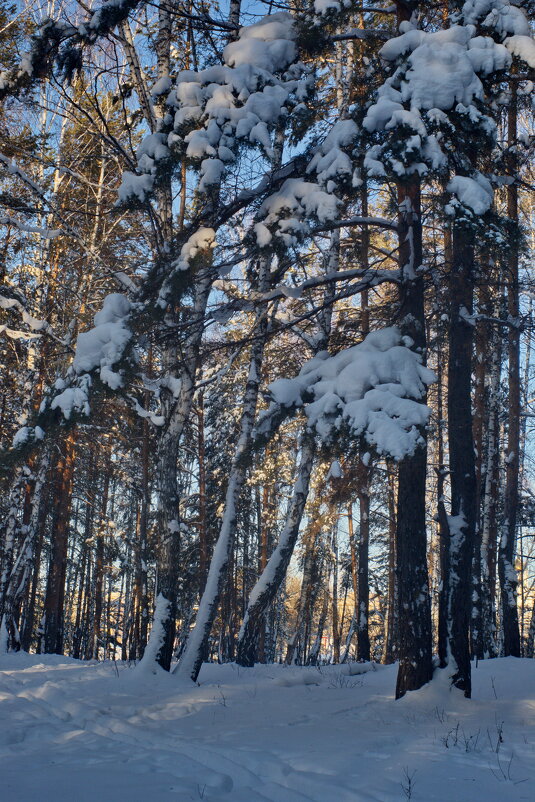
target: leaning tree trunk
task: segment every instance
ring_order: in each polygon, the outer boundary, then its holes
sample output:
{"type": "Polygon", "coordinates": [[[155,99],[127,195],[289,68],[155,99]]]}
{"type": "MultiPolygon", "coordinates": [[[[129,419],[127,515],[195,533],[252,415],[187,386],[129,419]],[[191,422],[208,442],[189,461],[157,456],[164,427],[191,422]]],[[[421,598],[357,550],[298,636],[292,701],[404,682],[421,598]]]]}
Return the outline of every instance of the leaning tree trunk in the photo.
{"type": "Polygon", "coordinates": [[[236,662],[243,666],[253,667],[257,657],[259,639],[264,626],[266,612],[274,600],[281,585],[285,578],[298,536],[301,521],[307,497],[315,450],[314,436],[306,431],[302,439],[300,464],[285,522],[279,541],[266,566],[251,592],[247,608],[239,635],[236,662]]]}
{"type": "MultiPolygon", "coordinates": [[[[217,542],[215,546],[205,587],[200,603],[195,626],[189,637],[175,673],[183,677],[189,677],[196,682],[207,649],[212,628],[216,615],[230,557],[232,552],[236,527],[238,503],[245,480],[250,457],[251,443],[259,391],[262,364],[268,329],[268,306],[264,302],[257,314],[254,330],[248,377],[245,389],[239,436],[230,471],[225,500],[225,508],[217,542]]],[[[267,290],[269,283],[270,259],[263,257],[259,266],[258,290],[262,293],[267,290]]]]}
{"type": "MultiPolygon", "coordinates": [[[[315,451],[315,443],[313,435],[305,431],[302,438],[300,463],[291,501],[286,516],[285,524],[278,543],[251,593],[238,638],[237,662],[244,666],[253,666],[258,656],[259,643],[264,634],[266,613],[275,598],[284,579],[298,538],[299,529],[307,498],[315,451]]],[[[327,285],[324,295],[324,304],[318,319],[320,329],[314,351],[317,353],[327,348],[332,324],[332,305],[333,289],[327,285]]],[[[329,253],[326,265],[326,273],[335,272],[338,268],[340,239],[339,230],[331,234],[329,253]]]]}

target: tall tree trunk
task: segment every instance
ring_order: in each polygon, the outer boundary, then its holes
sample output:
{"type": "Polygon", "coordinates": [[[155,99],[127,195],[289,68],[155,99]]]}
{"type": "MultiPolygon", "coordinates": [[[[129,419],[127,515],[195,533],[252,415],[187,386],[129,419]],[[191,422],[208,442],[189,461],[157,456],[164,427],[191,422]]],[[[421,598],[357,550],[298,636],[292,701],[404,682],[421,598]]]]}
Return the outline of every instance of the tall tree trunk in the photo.
{"type": "Polygon", "coordinates": [[[57,476],[55,492],[56,503],[53,527],[51,552],[44,607],[44,653],[55,654],[62,654],[64,641],[64,601],[69,523],[75,460],[75,433],[71,432],[62,445],[56,469],[57,476]]]}
{"type": "Polygon", "coordinates": [[[333,645],[332,662],[336,664],[340,662],[340,638],[339,612],[338,608],[339,598],[338,588],[339,580],[338,564],[339,560],[338,541],[338,517],[333,527],[332,542],[332,562],[333,586],[332,597],[332,639],[333,645]]]}
{"type": "Polygon", "coordinates": [[[23,497],[26,480],[26,471],[20,466],[16,471],[10,488],[8,500],[8,509],[5,524],[3,528],[1,547],[0,594],[0,617],[3,613],[6,593],[12,571],[20,524],[20,517],[23,501],[23,497]]]}
{"type": "MultiPolygon", "coordinates": [[[[369,615],[369,566],[370,514],[370,493],[371,471],[363,461],[361,453],[357,469],[357,487],[359,506],[358,576],[357,589],[356,619],[357,645],[357,659],[368,662],[370,658],[369,615]]],[[[366,289],[361,296],[361,335],[363,340],[368,334],[370,329],[370,318],[368,293],[366,289]]],[[[369,268],[369,231],[368,226],[364,226],[362,232],[362,246],[361,259],[364,270],[369,268]]],[[[368,191],[366,181],[361,189],[361,211],[364,218],[368,217],[368,191]]]]}
{"type": "MultiPolygon", "coordinates": [[[[101,499],[101,507],[96,536],[95,553],[95,565],[94,580],[95,606],[93,624],[93,655],[94,659],[98,659],[102,636],[102,617],[104,582],[104,570],[105,534],[107,526],[107,522],[106,518],[107,514],[110,474],[111,468],[109,464],[104,467],[105,474],[101,499]]],[[[104,642],[104,659],[106,654],[106,645],[104,642]]]]}
{"type": "Polygon", "coordinates": [[[141,501],[140,505],[138,537],[135,550],[136,568],[135,597],[137,621],[135,650],[136,658],[142,658],[147,643],[149,615],[148,570],[148,542],[150,499],[150,476],[149,469],[150,445],[149,424],[145,418],[143,422],[142,445],[142,468],[141,501]]]}
{"type": "MultiPolygon", "coordinates": [[[[39,571],[34,566],[36,551],[36,541],[42,530],[42,523],[41,519],[43,494],[50,458],[49,450],[45,449],[40,458],[32,493],[29,518],[23,543],[11,572],[4,597],[3,614],[1,628],[4,638],[4,642],[0,644],[0,652],[24,647],[18,634],[14,619],[16,609],[26,594],[30,581],[32,569],[39,571]]],[[[33,608],[36,601],[31,598],[27,608],[25,628],[29,625],[33,628],[33,608]]]]}
{"type": "MultiPolygon", "coordinates": [[[[206,306],[214,276],[212,268],[209,264],[197,274],[193,309],[190,314],[189,333],[185,346],[183,360],[180,372],[180,388],[177,399],[166,393],[163,403],[165,424],[159,436],[156,472],[158,507],[158,524],[159,534],[157,595],[162,597],[162,602],[157,607],[158,617],[154,617],[151,648],[144,663],[145,669],[149,660],[155,660],[165,671],[170,669],[175,639],[180,540],[179,505],[177,482],[177,461],[178,447],[191,411],[193,401],[206,306]]],[[[169,351],[168,359],[172,358],[169,351]]]]}
{"type": "Polygon", "coordinates": [[[370,658],[369,617],[369,551],[370,523],[369,519],[370,507],[369,487],[370,481],[370,471],[364,463],[360,460],[357,471],[357,480],[359,504],[358,572],[357,587],[357,603],[356,607],[357,617],[357,659],[368,662],[370,658]]]}
{"type": "MultiPolygon", "coordinates": [[[[488,321],[483,320],[478,323],[475,334],[474,409],[473,434],[474,438],[477,516],[473,560],[471,630],[471,653],[479,659],[484,659],[486,654],[485,633],[488,611],[485,601],[488,591],[487,550],[487,545],[484,541],[485,533],[485,492],[489,457],[492,451],[494,439],[493,433],[494,421],[491,409],[492,397],[489,386],[492,382],[496,367],[495,360],[496,352],[492,329],[488,321]]],[[[486,283],[479,288],[478,312],[482,315],[490,318],[494,311],[489,287],[486,283]]]]}
{"type": "MultiPolygon", "coordinates": [[[[450,571],[450,552],[449,531],[446,507],[445,484],[449,472],[445,464],[445,442],[446,432],[444,408],[444,396],[447,391],[447,361],[444,357],[448,332],[441,326],[439,340],[437,344],[437,371],[438,375],[437,390],[438,441],[437,494],[440,580],[438,604],[438,647],[439,667],[445,668],[448,661],[448,614],[450,571]]],[[[452,228],[450,221],[445,221],[443,234],[444,254],[444,269],[447,276],[451,274],[453,262],[453,251],[452,228]]],[[[441,307],[449,312],[449,299],[443,287],[439,287],[438,294],[441,307]]],[[[442,187],[446,191],[447,182],[442,187]]]]}
{"type": "MultiPolygon", "coordinates": [[[[427,453],[425,432],[422,432],[422,442],[411,456],[405,458],[399,463],[396,544],[396,563],[399,651],[399,666],[395,698],[400,698],[409,690],[416,690],[432,679],[432,653],[431,620],[427,565],[426,508],[426,485],[427,453]]],[[[407,184],[400,184],[398,188],[399,222],[399,259],[402,276],[400,291],[400,327],[404,335],[410,336],[418,353],[425,359],[426,342],[423,277],[418,273],[422,262],[422,233],[419,180],[413,179],[407,184]]]]}
{"type": "Polygon", "coordinates": [[[388,664],[395,661],[397,648],[397,590],[395,566],[396,560],[395,550],[396,546],[396,499],[395,495],[396,479],[393,467],[391,465],[387,467],[388,493],[388,585],[387,612],[385,626],[385,637],[383,653],[383,662],[388,664]]]}
{"type": "Polygon", "coordinates": [[[482,530],[481,555],[481,589],[482,649],[484,658],[491,658],[497,656],[496,639],[496,556],[498,536],[498,511],[500,496],[499,488],[500,478],[500,413],[501,409],[500,386],[500,372],[502,353],[502,341],[501,332],[497,332],[493,339],[490,375],[486,465],[485,472],[481,522],[482,530]]]}
{"type": "MultiPolygon", "coordinates": [[[[396,544],[396,559],[399,647],[399,667],[396,688],[396,698],[400,698],[409,690],[416,690],[432,679],[432,635],[427,563],[426,508],[426,484],[427,452],[425,432],[421,432],[422,441],[413,454],[399,463],[396,544]]],[[[426,350],[426,339],[423,278],[419,272],[422,265],[422,230],[420,181],[414,176],[398,184],[399,263],[401,272],[399,321],[402,333],[412,339],[415,351],[425,360],[426,350]]],[[[409,21],[418,8],[418,2],[401,2],[397,0],[397,24],[409,21]]]]}
{"type": "Polygon", "coordinates": [[[457,223],[453,232],[453,259],[450,282],[450,309],[448,387],[448,423],[451,493],[451,515],[448,520],[450,548],[450,576],[448,602],[448,618],[449,666],[452,671],[452,684],[464,692],[468,698],[471,694],[471,679],[469,629],[472,604],[471,574],[477,511],[475,460],[473,437],[471,386],[473,335],[473,324],[467,317],[473,313],[474,252],[471,232],[457,223]]]}
{"type": "Polygon", "coordinates": [[[292,634],[288,640],[284,662],[290,666],[294,661],[299,641],[303,636],[303,629],[307,610],[310,605],[310,598],[312,590],[312,581],[315,558],[315,553],[317,542],[317,532],[314,527],[311,527],[304,537],[305,545],[305,552],[300,593],[294,630],[292,634]]]}
{"type": "MultiPolygon", "coordinates": [[[[519,282],[518,251],[515,245],[511,244],[511,252],[507,261],[508,270],[507,275],[508,284],[507,301],[509,325],[508,334],[508,431],[506,465],[506,478],[504,502],[504,518],[499,547],[499,576],[500,584],[504,655],[520,657],[520,638],[517,601],[517,590],[518,578],[514,563],[516,540],[517,514],[519,497],[520,443],[520,415],[521,409],[520,384],[519,282]]],[[[508,112],[508,140],[511,178],[516,177],[516,160],[514,149],[516,144],[517,112],[516,83],[512,88],[512,96],[508,112]]],[[[518,194],[516,182],[507,186],[507,214],[511,221],[518,222],[518,194]]]]}
{"type": "MultiPolygon", "coordinates": [[[[473,426],[473,434],[475,458],[476,504],[476,522],[472,568],[472,605],[470,625],[471,654],[483,660],[482,585],[482,507],[481,502],[484,485],[484,468],[485,464],[484,439],[486,416],[486,390],[487,361],[486,356],[489,352],[490,330],[488,322],[480,321],[476,328],[475,339],[474,380],[473,395],[474,399],[473,426]]],[[[485,302],[488,291],[486,286],[479,289],[478,309],[480,314],[488,314],[488,306],[485,302]]]]}

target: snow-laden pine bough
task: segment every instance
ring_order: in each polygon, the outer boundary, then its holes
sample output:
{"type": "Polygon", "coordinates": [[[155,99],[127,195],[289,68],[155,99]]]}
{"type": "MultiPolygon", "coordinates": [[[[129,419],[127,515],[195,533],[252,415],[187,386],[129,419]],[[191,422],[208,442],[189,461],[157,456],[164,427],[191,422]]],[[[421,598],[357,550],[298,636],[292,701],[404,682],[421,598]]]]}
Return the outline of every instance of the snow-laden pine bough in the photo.
{"type": "Polygon", "coordinates": [[[300,464],[283,531],[264,571],[252,591],[238,641],[238,662],[245,665],[253,665],[258,637],[265,612],[275,596],[286,574],[296,541],[307,495],[315,448],[316,435],[334,453],[342,453],[348,440],[359,443],[362,450],[399,461],[412,454],[421,441],[431,411],[424,402],[427,385],[434,381],[434,374],[421,363],[421,358],[410,349],[411,342],[402,338],[398,329],[390,328],[371,332],[362,343],[331,356],[325,351],[321,352],[303,367],[298,376],[292,379],[281,378],[268,386],[273,402],[257,423],[258,436],[269,438],[280,423],[283,415],[294,414],[300,409],[304,414],[306,427],[301,446],[300,464]]]}

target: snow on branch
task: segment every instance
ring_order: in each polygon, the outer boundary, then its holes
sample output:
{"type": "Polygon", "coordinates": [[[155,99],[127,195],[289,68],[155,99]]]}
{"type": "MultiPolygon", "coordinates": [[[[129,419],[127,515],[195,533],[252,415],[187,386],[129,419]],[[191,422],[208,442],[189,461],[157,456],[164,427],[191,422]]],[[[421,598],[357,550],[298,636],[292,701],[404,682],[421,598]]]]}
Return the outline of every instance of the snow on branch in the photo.
{"type": "Polygon", "coordinates": [[[159,80],[151,92],[156,96],[166,96],[167,118],[166,129],[143,139],[137,153],[137,173],[125,172],[119,194],[120,201],[145,200],[153,189],[159,165],[175,151],[185,156],[199,172],[198,193],[206,193],[222,183],[226,166],[236,162],[240,145],[257,146],[269,160],[273,157],[272,134],[279,121],[287,117],[294,107],[305,99],[308,91],[307,67],[297,62],[296,34],[293,17],[286,11],[264,17],[251,25],[240,28],[237,40],[228,44],[223,51],[223,64],[197,71],[185,70],[178,74],[173,84],[167,76],[159,80]]]}
{"type": "Polygon", "coordinates": [[[454,176],[448,184],[446,190],[454,196],[445,208],[447,214],[454,215],[460,212],[465,215],[467,212],[475,217],[481,216],[491,208],[493,202],[494,192],[492,187],[487,178],[480,173],[476,172],[473,177],[463,176],[454,176]]]}
{"type": "MultiPolygon", "coordinates": [[[[128,347],[132,339],[132,332],[129,327],[133,306],[126,296],[118,293],[112,293],[105,298],[101,309],[94,315],[94,327],[78,335],[73,362],[64,379],[58,378],[41,403],[37,420],[40,424],[47,425],[49,411],[58,410],[65,421],[72,421],[75,416],[89,417],[91,412],[90,397],[93,384],[93,376],[96,372],[101,382],[115,392],[123,386],[123,371],[117,369],[118,363],[126,361],[128,347]]],[[[13,449],[19,449],[31,446],[45,437],[45,430],[39,425],[22,427],[16,434],[13,441],[13,449]]],[[[136,402],[134,398],[132,406],[143,417],[149,417],[154,424],[159,425],[159,421],[150,414],[141,409],[136,409],[136,402]]]]}
{"type": "Polygon", "coordinates": [[[122,372],[115,369],[116,365],[124,358],[126,349],[133,335],[128,326],[128,319],[133,306],[123,294],[113,293],[105,297],[102,309],[94,317],[94,327],[78,335],[73,363],[66,381],[60,379],[55,382],[55,393],[49,402],[50,410],[59,409],[66,420],[70,419],[74,413],[86,415],[90,414],[89,394],[92,383],[91,374],[97,370],[101,382],[113,390],[119,389],[123,383],[122,372]]]}
{"type": "Polygon", "coordinates": [[[508,0],[467,0],[462,7],[461,13],[456,16],[466,24],[479,25],[483,28],[496,33],[503,38],[509,35],[530,35],[529,23],[523,10],[508,0]]]}
{"type": "Polygon", "coordinates": [[[22,90],[31,87],[34,83],[50,74],[56,64],[62,72],[69,74],[80,64],[81,48],[108,34],[119,24],[140,4],[140,0],[109,0],[91,12],[87,21],[77,26],[47,18],[32,38],[32,45],[28,52],[24,54],[18,66],[0,74],[0,100],[10,95],[15,95],[22,90]]]}
{"type": "Polygon", "coordinates": [[[11,288],[8,288],[9,294],[6,294],[6,289],[0,286],[0,309],[16,312],[21,318],[23,322],[30,330],[29,332],[11,330],[5,325],[1,327],[1,331],[14,339],[31,339],[42,336],[43,332],[53,336],[52,328],[46,320],[39,319],[34,317],[28,313],[25,307],[26,300],[22,297],[16,297],[11,288]]]}
{"type": "Polygon", "coordinates": [[[61,235],[62,231],[61,229],[49,229],[29,224],[10,215],[2,215],[0,218],[0,225],[12,226],[22,232],[38,234],[43,239],[54,239],[61,235]]]}
{"type": "Polygon", "coordinates": [[[378,90],[376,101],[368,110],[362,126],[369,132],[386,131],[393,134],[385,144],[371,146],[366,155],[364,164],[369,175],[379,177],[391,172],[400,176],[411,174],[425,175],[431,171],[444,171],[448,162],[447,140],[456,125],[449,115],[454,114],[465,118],[482,133],[494,135],[494,122],[485,113],[486,94],[481,78],[498,74],[511,64],[511,54],[504,45],[496,42],[489,36],[476,36],[476,27],[455,25],[447,29],[431,32],[415,29],[408,22],[400,25],[401,34],[387,42],[380,51],[381,59],[394,65],[394,72],[378,90]]]}
{"type": "Polygon", "coordinates": [[[326,352],[322,352],[306,363],[295,378],[280,378],[268,386],[273,402],[259,421],[257,431],[260,437],[270,428],[272,419],[279,419],[284,411],[303,410],[308,420],[308,426],[325,441],[335,441],[345,430],[352,437],[362,437],[377,453],[399,461],[412,453],[422,441],[420,429],[428,424],[430,409],[424,402],[427,386],[436,380],[432,371],[422,365],[420,356],[410,349],[411,341],[403,337],[397,328],[389,327],[369,334],[363,342],[331,356],[326,352]]]}
{"type": "Polygon", "coordinates": [[[285,181],[279,191],[269,196],[261,206],[258,215],[259,220],[254,227],[257,243],[261,247],[265,247],[270,244],[273,235],[280,239],[287,247],[295,244],[310,232],[310,226],[309,221],[315,219],[322,223],[335,220],[340,202],[336,196],[322,189],[317,184],[296,178],[292,178],[285,181]]]}

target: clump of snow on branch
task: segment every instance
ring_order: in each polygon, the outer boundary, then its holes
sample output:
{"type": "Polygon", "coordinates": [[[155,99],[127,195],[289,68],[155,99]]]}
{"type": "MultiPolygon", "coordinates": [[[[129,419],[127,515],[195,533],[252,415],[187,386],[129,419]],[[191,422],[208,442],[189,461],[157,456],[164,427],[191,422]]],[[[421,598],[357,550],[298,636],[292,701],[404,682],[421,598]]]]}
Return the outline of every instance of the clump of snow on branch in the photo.
{"type": "Polygon", "coordinates": [[[340,12],[343,7],[350,7],[351,3],[350,0],[315,0],[313,5],[315,14],[321,18],[328,14],[340,12]]]}
{"type": "Polygon", "coordinates": [[[213,229],[205,227],[201,227],[190,236],[186,243],[182,246],[180,256],[176,265],[179,270],[187,270],[194,259],[199,253],[213,249],[215,246],[215,233],[213,229]]]}
{"type": "Polygon", "coordinates": [[[35,442],[43,440],[45,436],[44,430],[38,426],[33,427],[27,426],[23,426],[16,432],[12,442],[13,447],[17,448],[24,445],[29,442],[35,442]]]}
{"type": "Polygon", "coordinates": [[[294,30],[293,17],[288,13],[283,12],[266,16],[253,25],[241,28],[238,40],[227,45],[223,54],[225,62],[233,67],[254,65],[258,69],[274,72],[289,65],[296,57],[297,53],[294,41],[296,35],[294,30]]]}
{"type": "Polygon", "coordinates": [[[121,386],[122,380],[120,374],[112,370],[113,365],[122,358],[125,346],[131,337],[131,332],[124,321],[131,309],[130,301],[123,295],[118,293],[112,293],[105,298],[103,307],[94,317],[94,328],[78,335],[73,366],[77,374],[88,373],[94,369],[100,367],[100,380],[114,390],[121,386]]]}
{"type": "Polygon", "coordinates": [[[523,35],[514,35],[504,40],[504,45],[512,55],[517,56],[520,60],[524,61],[526,65],[535,70],[535,42],[531,36],[523,35]]]}
{"type": "Polygon", "coordinates": [[[153,133],[144,138],[137,150],[136,156],[139,169],[141,174],[136,174],[130,171],[124,171],[118,193],[120,202],[125,202],[134,198],[143,203],[153,190],[158,162],[162,162],[170,156],[170,151],[166,143],[166,136],[161,133],[153,133]]]}
{"type": "Polygon", "coordinates": [[[24,304],[21,298],[5,295],[0,290],[0,309],[15,312],[20,316],[24,324],[28,327],[30,331],[20,331],[11,329],[5,324],[0,326],[0,333],[4,333],[12,339],[33,339],[41,336],[42,333],[52,333],[52,328],[46,320],[35,318],[27,312],[24,304]]]}
{"type": "Polygon", "coordinates": [[[286,245],[296,244],[297,240],[309,232],[309,225],[311,218],[324,222],[336,219],[339,201],[334,195],[321,189],[317,184],[299,179],[291,179],[285,180],[280,190],[267,198],[259,209],[258,217],[262,220],[261,224],[257,224],[255,230],[258,244],[262,246],[268,243],[271,239],[268,235],[272,227],[277,237],[286,245]]]}
{"type": "Polygon", "coordinates": [[[308,425],[325,441],[335,440],[343,428],[347,428],[353,437],[362,437],[379,454],[400,460],[412,453],[421,441],[420,427],[427,425],[431,410],[424,402],[426,387],[435,380],[434,374],[421,363],[421,357],[410,349],[411,341],[403,337],[397,328],[389,327],[369,334],[363,342],[331,356],[326,352],[322,352],[306,363],[296,377],[279,379],[268,387],[274,402],[257,427],[260,433],[276,410],[283,408],[303,409],[308,420],[308,425]]]}
{"type": "Polygon", "coordinates": [[[503,37],[510,34],[517,35],[529,35],[530,31],[528,21],[523,10],[507,0],[468,0],[463,4],[461,15],[465,24],[479,24],[484,28],[491,29],[503,37]]]}
{"type": "MultiPolygon", "coordinates": [[[[66,420],[70,419],[73,413],[83,414],[86,418],[90,414],[89,395],[91,384],[91,378],[87,373],[75,378],[75,381],[68,387],[62,379],[56,381],[54,389],[59,392],[55,395],[50,404],[50,409],[59,409],[66,420]]],[[[43,402],[40,411],[44,411],[47,402],[43,402]]]]}
{"type": "Polygon", "coordinates": [[[494,193],[490,182],[482,174],[476,174],[474,178],[462,176],[455,176],[448,184],[446,190],[455,196],[446,207],[446,212],[453,215],[457,211],[459,204],[463,207],[463,211],[467,209],[475,215],[481,215],[488,211],[492,207],[494,193]]]}
{"type": "Polygon", "coordinates": [[[287,117],[294,106],[305,99],[308,91],[307,67],[297,62],[296,35],[293,18],[289,13],[281,12],[263,18],[252,25],[241,28],[237,41],[229,43],[223,51],[223,65],[210,67],[199,71],[186,70],[179,73],[169,92],[169,83],[155,86],[153,93],[166,96],[167,113],[162,124],[169,133],[152,134],[143,141],[138,152],[138,174],[126,172],[118,195],[121,201],[131,198],[144,200],[153,187],[158,163],[167,158],[173,148],[178,148],[199,170],[198,191],[202,193],[221,183],[226,165],[236,161],[240,144],[258,145],[267,159],[273,156],[272,133],[280,119],[287,117]]]}
{"type": "Polygon", "coordinates": [[[168,297],[171,292],[172,282],[176,275],[181,272],[190,269],[192,263],[199,255],[203,253],[207,256],[216,246],[216,234],[214,229],[206,227],[200,227],[192,233],[182,247],[178,259],[175,260],[171,273],[163,283],[160,291],[157,303],[161,308],[166,308],[168,301],[168,297]]]}
{"type": "Polygon", "coordinates": [[[511,63],[511,55],[505,46],[496,42],[490,37],[475,36],[475,26],[456,26],[431,33],[405,27],[403,33],[387,42],[380,51],[383,60],[399,64],[394,72],[379,89],[376,102],[369,109],[363,123],[364,128],[370,132],[403,129],[405,142],[402,152],[392,150],[390,145],[372,147],[366,155],[365,166],[371,176],[385,175],[386,167],[399,175],[414,173],[422,175],[430,170],[439,170],[447,164],[447,156],[442,147],[443,133],[454,127],[446,112],[464,115],[482,130],[492,134],[495,124],[481,110],[486,94],[480,77],[505,69],[511,63]]]}
{"type": "Polygon", "coordinates": [[[328,192],[334,192],[338,179],[353,175],[353,164],[350,156],[344,149],[352,146],[356,139],[358,132],[357,124],[351,119],[344,119],[336,122],[316,152],[307,168],[307,173],[316,173],[320,184],[326,188],[328,192]]]}
{"type": "Polygon", "coordinates": [[[75,354],[71,371],[71,380],[68,385],[61,379],[55,382],[55,390],[59,391],[53,398],[50,404],[51,409],[60,409],[65,418],[69,419],[74,412],[89,415],[89,393],[91,385],[91,372],[98,368],[100,380],[114,391],[122,386],[123,378],[120,372],[114,370],[114,366],[123,358],[126,346],[133,335],[127,325],[127,319],[131,310],[131,303],[123,294],[113,293],[105,297],[102,309],[95,315],[93,328],[78,335],[75,354]]]}

